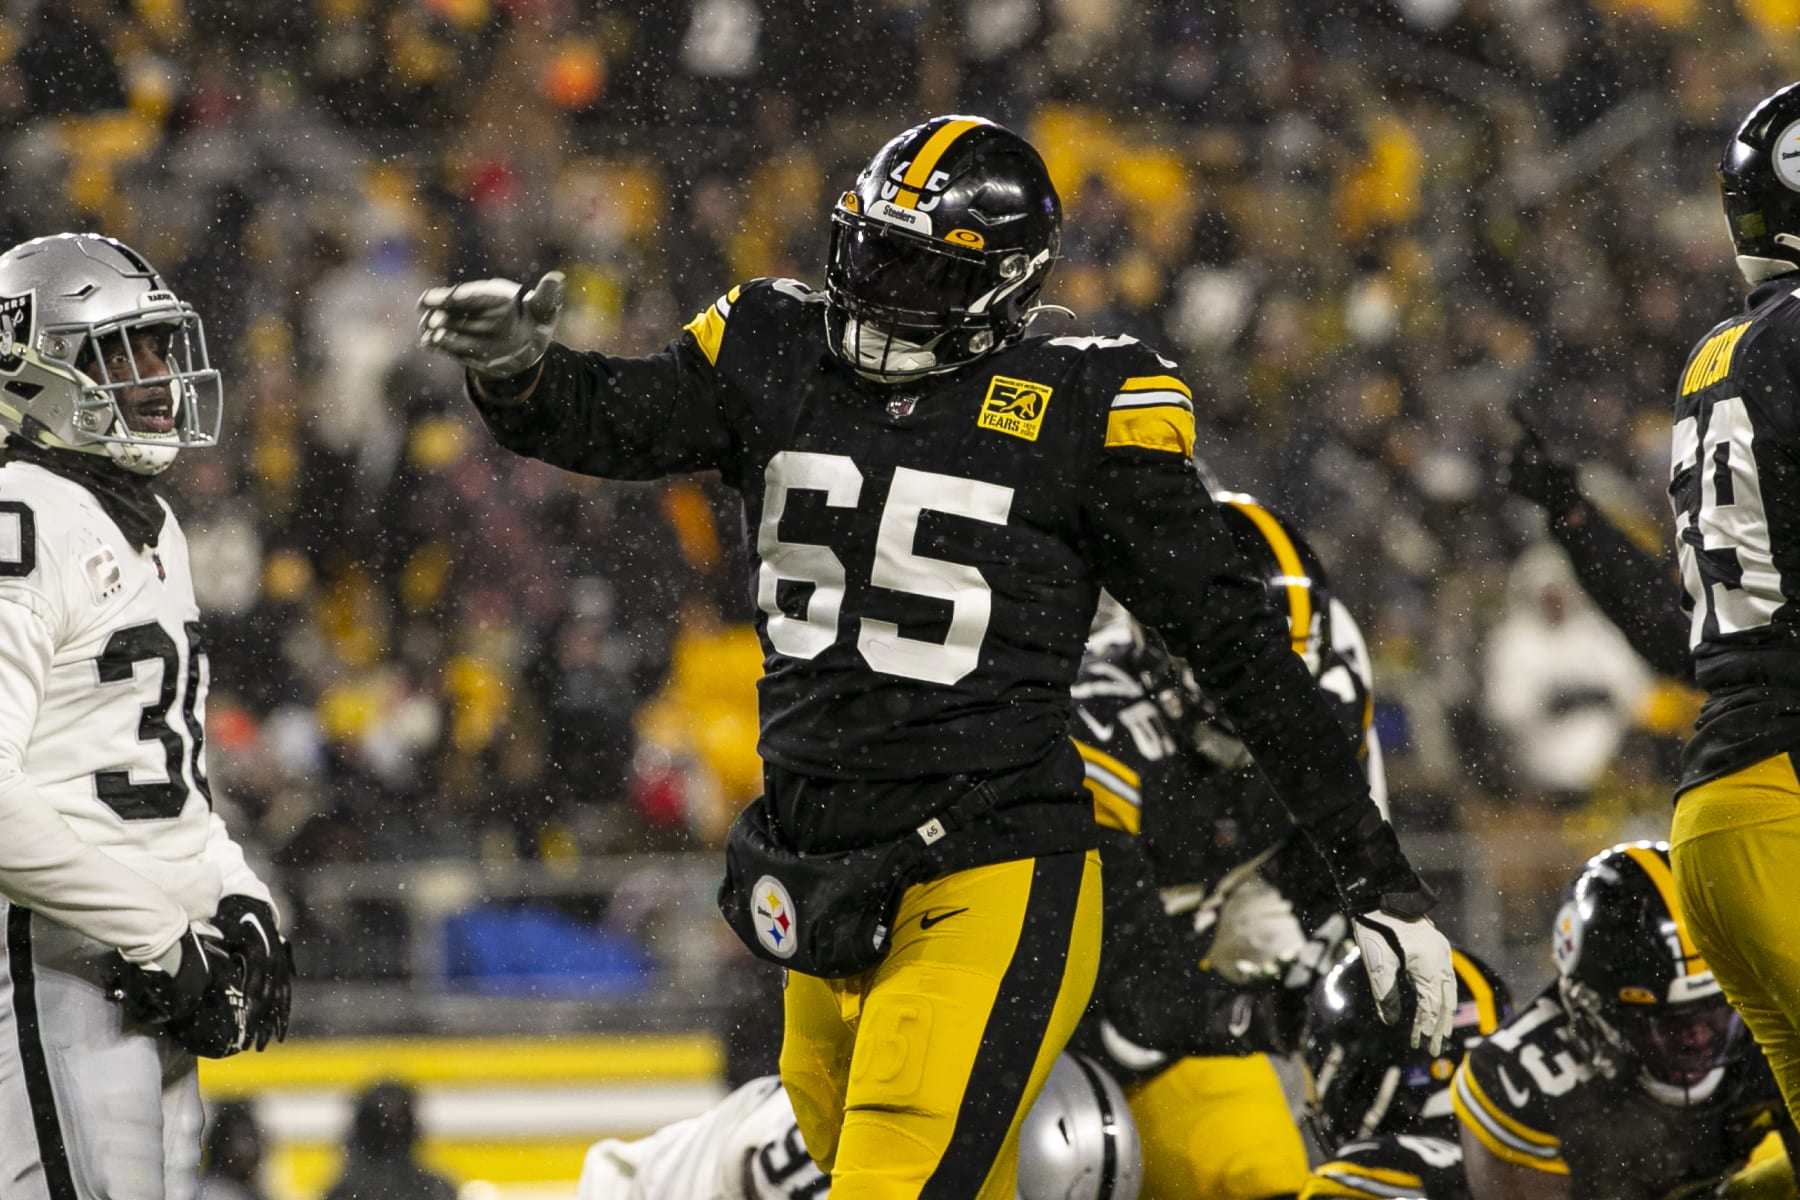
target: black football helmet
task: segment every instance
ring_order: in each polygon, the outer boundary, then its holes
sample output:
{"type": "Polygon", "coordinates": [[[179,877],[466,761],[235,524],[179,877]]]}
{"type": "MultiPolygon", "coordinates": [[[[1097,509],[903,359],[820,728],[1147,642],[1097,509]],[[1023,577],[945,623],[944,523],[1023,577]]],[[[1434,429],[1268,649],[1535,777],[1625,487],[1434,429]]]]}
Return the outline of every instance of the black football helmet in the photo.
{"type": "MultiPolygon", "coordinates": [[[[1233,542],[1267,590],[1272,607],[1287,617],[1292,648],[1306,663],[1314,678],[1322,680],[1331,672],[1327,694],[1350,739],[1360,739],[1372,717],[1372,702],[1366,681],[1335,649],[1330,582],[1322,563],[1292,521],[1245,494],[1219,490],[1214,495],[1233,542]]],[[[1214,764],[1230,770],[1250,765],[1250,755],[1223,714],[1198,688],[1190,675],[1185,675],[1185,705],[1177,712],[1165,704],[1165,713],[1195,749],[1214,764]]]]}
{"type": "Polygon", "coordinates": [[[1757,104],[1729,141],[1718,169],[1722,199],[1740,270],[1751,283],[1800,269],[1800,83],[1787,85],[1757,104]]]}
{"type": "Polygon", "coordinates": [[[1554,924],[1552,952],[1559,974],[1559,993],[1577,1036],[1595,1066],[1607,1075],[1635,1071],[1640,1085],[1658,1101],[1678,1106],[1702,1102],[1716,1091],[1741,1037],[1742,1025],[1690,937],[1678,903],[1666,843],[1646,841],[1616,845],[1589,859],[1572,883],[1554,924]]]}
{"type": "Polygon", "coordinates": [[[1314,1083],[1306,1114],[1322,1147],[1328,1152],[1349,1141],[1373,1136],[1410,1134],[1457,1139],[1449,1085],[1455,1069],[1469,1049],[1496,1030],[1511,1014],[1511,996],[1506,983],[1480,960],[1458,949],[1452,952],[1459,997],[1451,1034],[1439,1056],[1409,1045],[1409,1032],[1403,1024],[1384,1024],[1378,1013],[1359,951],[1352,945],[1320,980],[1309,999],[1307,1030],[1302,1052],[1314,1083]]]}
{"type": "Polygon", "coordinates": [[[827,277],[828,334],[833,351],[869,378],[895,381],[957,369],[1022,337],[1058,251],[1062,216],[1060,201],[1039,153],[1018,134],[980,117],[941,116],[901,133],[881,149],[834,209],[827,277]]]}

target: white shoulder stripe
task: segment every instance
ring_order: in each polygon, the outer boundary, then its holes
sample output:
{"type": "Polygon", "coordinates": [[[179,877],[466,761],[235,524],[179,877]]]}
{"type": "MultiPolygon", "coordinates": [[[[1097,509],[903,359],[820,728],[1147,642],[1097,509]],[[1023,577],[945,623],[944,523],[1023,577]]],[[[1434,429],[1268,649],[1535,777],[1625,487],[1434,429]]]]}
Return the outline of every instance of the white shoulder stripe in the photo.
{"type": "Polygon", "coordinates": [[[1172,406],[1191,411],[1192,403],[1188,397],[1178,392],[1170,390],[1123,392],[1116,394],[1111,405],[1112,411],[1143,407],[1172,406]]]}
{"type": "Polygon", "coordinates": [[[1420,1195],[1419,1188],[1403,1186],[1379,1180],[1355,1170],[1339,1166],[1321,1170],[1320,1176],[1347,1187],[1352,1187],[1369,1196],[1404,1200],[1420,1195]]]}
{"type": "Polygon", "coordinates": [[[1117,774],[1090,760],[1084,760],[1085,777],[1135,807],[1141,808],[1141,796],[1138,789],[1128,784],[1117,774]]]}

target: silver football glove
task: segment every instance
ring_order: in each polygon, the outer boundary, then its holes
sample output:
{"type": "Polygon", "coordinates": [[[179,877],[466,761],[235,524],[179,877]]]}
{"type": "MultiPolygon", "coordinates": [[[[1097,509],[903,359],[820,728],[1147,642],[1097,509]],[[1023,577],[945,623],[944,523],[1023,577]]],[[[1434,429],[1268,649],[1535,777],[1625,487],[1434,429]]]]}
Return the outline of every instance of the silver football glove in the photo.
{"type": "Polygon", "coordinates": [[[564,274],[551,270],[529,292],[523,285],[503,279],[472,281],[428,289],[420,297],[419,345],[449,354],[480,379],[495,380],[516,377],[537,365],[547,350],[565,294],[564,274]]]}
{"type": "Polygon", "coordinates": [[[1434,1057],[1439,1054],[1450,1032],[1457,1005],[1456,978],[1450,945],[1444,935],[1425,917],[1406,919],[1379,909],[1355,915],[1351,928],[1369,978],[1380,1018],[1390,1025],[1401,1019],[1404,989],[1410,986],[1414,1000],[1414,1016],[1411,1032],[1412,1047],[1425,1043],[1434,1057]]]}

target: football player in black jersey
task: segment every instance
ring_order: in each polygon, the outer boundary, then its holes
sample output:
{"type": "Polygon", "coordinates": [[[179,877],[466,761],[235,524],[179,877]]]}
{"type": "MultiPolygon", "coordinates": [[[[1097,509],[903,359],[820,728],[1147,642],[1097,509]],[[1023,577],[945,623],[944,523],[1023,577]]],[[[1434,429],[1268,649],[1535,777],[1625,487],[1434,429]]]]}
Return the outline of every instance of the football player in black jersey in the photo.
{"type": "MultiPolygon", "coordinates": [[[[966,792],[995,798],[985,813],[933,845],[940,874],[905,891],[880,965],[837,980],[790,973],[781,1068],[808,1146],[842,1197],[1011,1196],[1019,1122],[1090,997],[1102,922],[1095,828],[1070,734],[1070,688],[1102,586],[1186,657],[1331,868],[1341,908],[1354,919],[1384,1011],[1435,1045],[1446,1030],[1455,991],[1448,945],[1424,917],[1431,895],[1405,859],[1282,625],[1241,563],[1192,465],[1193,403],[1173,364],[1128,337],[1027,337],[1060,237],[1061,205],[1039,154],[1018,135],[979,117],[939,117],[902,133],[884,146],[835,206],[825,293],[784,278],[744,283],[694,318],[664,353],[639,359],[580,352],[551,342],[563,282],[554,271],[530,289],[497,279],[431,289],[421,299],[421,341],[466,366],[475,407],[502,445],[576,472],[628,480],[715,469],[744,499],[765,668],[759,690],[766,791],[755,814],[791,852],[827,854],[921,839],[966,792]]],[[[786,944],[778,915],[756,935],[766,953],[786,944]]]]}
{"type": "Polygon", "coordinates": [[[1384,1200],[1402,1196],[1433,1200],[1469,1200],[1450,1089],[1452,1074],[1461,1058],[1512,1014],[1510,992],[1503,980],[1475,956],[1453,951],[1460,992],[1452,1039],[1440,1056],[1409,1048],[1392,1027],[1381,1025],[1354,948],[1337,961],[1313,989],[1303,1052],[1313,1083],[1307,1116],[1327,1157],[1300,1191],[1300,1198],[1337,1197],[1384,1200]]]}
{"type": "Polygon", "coordinates": [[[1793,909],[1794,880],[1800,873],[1800,786],[1791,752],[1800,745],[1800,464],[1800,83],[1774,93],[1751,112],[1728,144],[1720,169],[1724,205],[1741,272],[1752,286],[1744,312],[1716,326],[1693,349],[1678,383],[1670,485],[1696,681],[1709,694],[1684,757],[1671,839],[1674,867],[1695,940],[1765,1053],[1780,1083],[1790,1113],[1800,1114],[1800,943],[1793,909]]]}
{"type": "Polygon", "coordinates": [[[1794,1130],[1764,1056],[1742,1028],[1689,934],[1664,843],[1639,842],[1615,846],[1590,859],[1574,879],[1551,932],[1558,978],[1466,1056],[1451,1088],[1473,1200],[1639,1200],[1700,1195],[1739,1172],[1768,1133],[1779,1131],[1792,1149],[1794,1130]]]}
{"type": "MultiPolygon", "coordinates": [[[[1244,746],[1178,661],[1115,604],[1093,631],[1073,692],[1079,721],[1074,734],[1101,829],[1108,935],[1095,997],[1074,1044],[1105,1061],[1123,1084],[1143,1136],[1144,1200],[1197,1195],[1233,1200],[1293,1195],[1309,1175],[1306,1151],[1273,1055],[1295,1050],[1311,981],[1343,933],[1326,871],[1257,777],[1244,746]]],[[[1293,523],[1250,498],[1208,482],[1233,541],[1288,621],[1290,643],[1338,714],[1343,744],[1361,756],[1378,804],[1386,802],[1378,739],[1372,727],[1372,674],[1360,631],[1344,606],[1332,596],[1323,566],[1293,523]]]]}

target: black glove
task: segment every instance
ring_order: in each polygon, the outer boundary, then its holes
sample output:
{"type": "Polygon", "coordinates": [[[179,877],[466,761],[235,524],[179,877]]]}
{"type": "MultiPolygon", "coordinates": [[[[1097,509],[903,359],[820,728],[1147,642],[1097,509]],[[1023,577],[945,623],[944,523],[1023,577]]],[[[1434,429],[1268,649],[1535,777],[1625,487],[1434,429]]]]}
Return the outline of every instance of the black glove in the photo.
{"type": "Polygon", "coordinates": [[[237,893],[223,897],[213,919],[227,948],[245,961],[243,989],[248,1007],[248,1039],[257,1051],[263,1050],[271,1040],[284,1041],[287,1032],[292,996],[293,959],[291,943],[280,934],[273,908],[267,902],[237,893]]]}
{"type": "Polygon", "coordinates": [[[180,959],[174,975],[154,965],[141,966],[118,956],[105,981],[110,998],[121,1004],[130,1019],[141,1024],[166,1026],[190,1018],[199,1011],[215,984],[214,976],[228,974],[232,958],[221,941],[191,928],[180,940],[180,959]]]}
{"type": "Polygon", "coordinates": [[[1552,519],[1566,515],[1583,501],[1577,486],[1575,469],[1555,456],[1535,429],[1521,421],[1519,437],[1507,453],[1503,468],[1504,484],[1510,491],[1543,507],[1552,519]]]}

